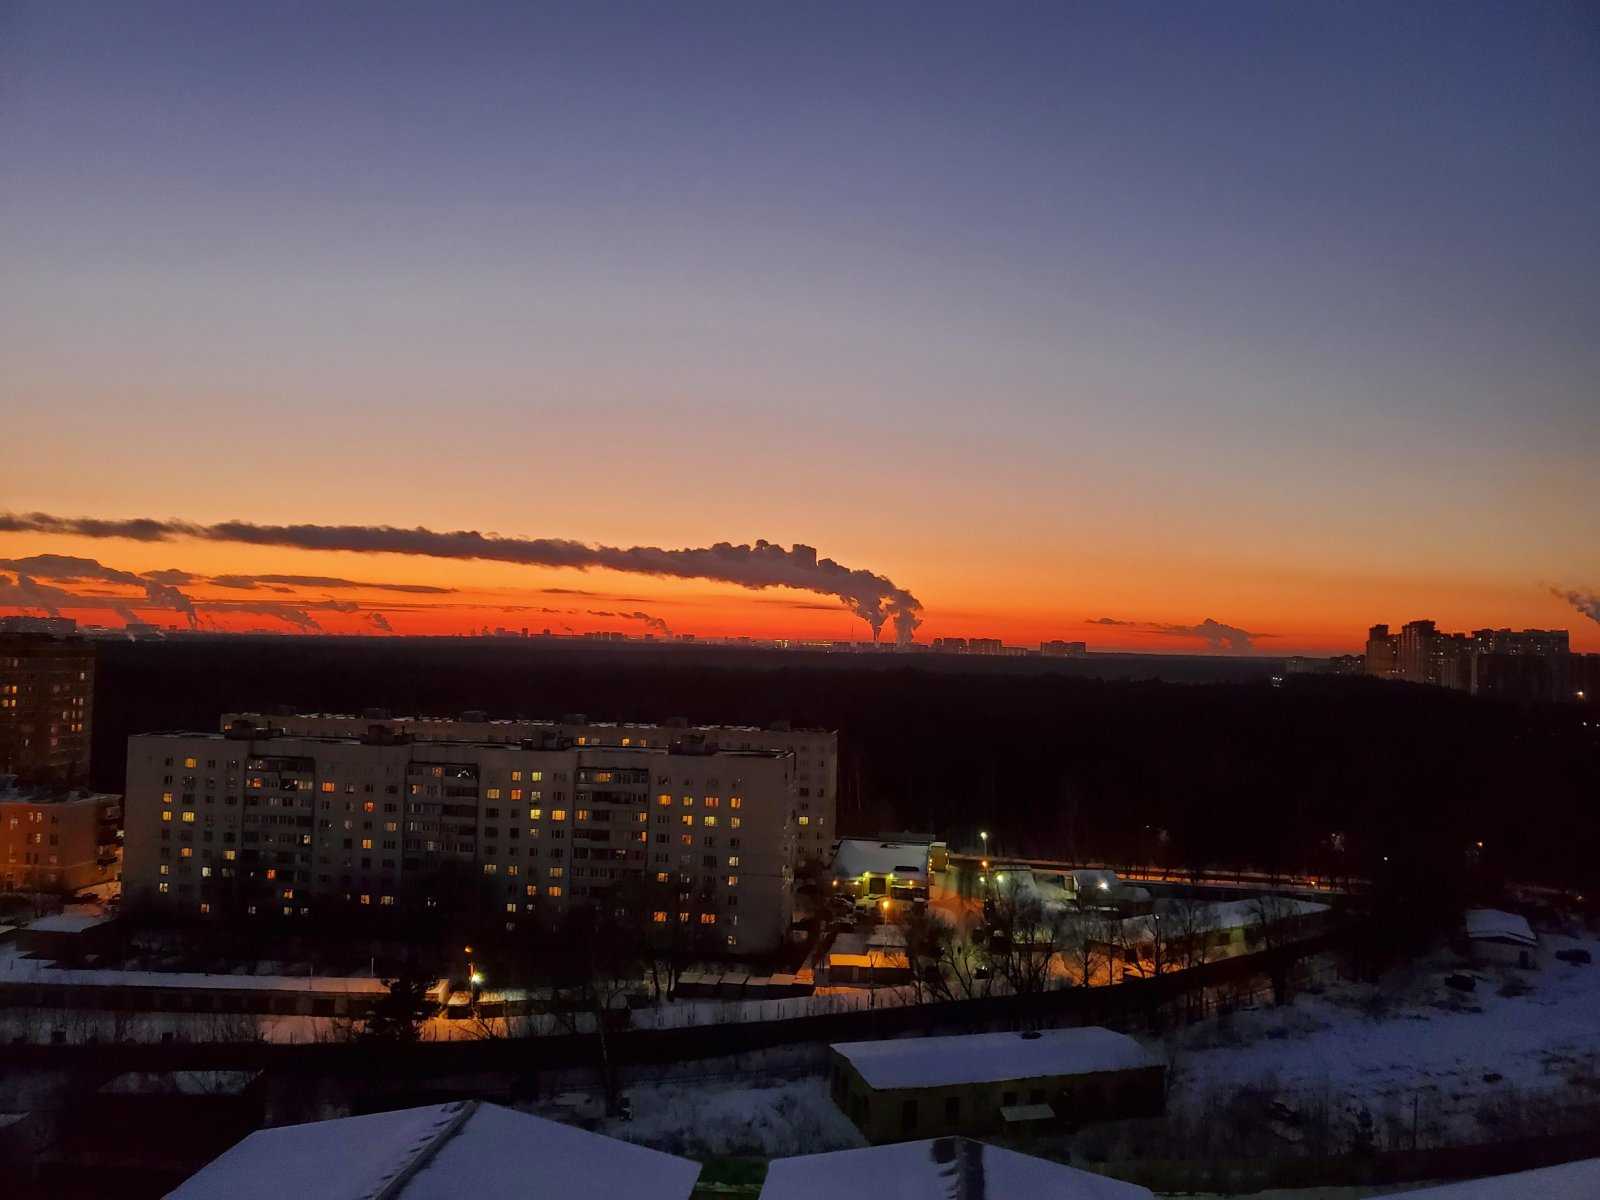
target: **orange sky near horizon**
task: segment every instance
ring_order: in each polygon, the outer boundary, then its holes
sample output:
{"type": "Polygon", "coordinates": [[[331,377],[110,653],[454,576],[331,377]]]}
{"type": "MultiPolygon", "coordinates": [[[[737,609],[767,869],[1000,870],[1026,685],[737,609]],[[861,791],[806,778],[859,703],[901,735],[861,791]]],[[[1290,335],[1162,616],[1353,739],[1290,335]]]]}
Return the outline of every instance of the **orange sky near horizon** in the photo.
{"type": "MultiPolygon", "coordinates": [[[[77,556],[135,574],[175,568],[199,576],[272,574],[334,577],[355,584],[398,584],[450,589],[436,594],[394,591],[378,586],[260,586],[246,591],[199,581],[182,586],[211,627],[232,631],[309,632],[276,612],[304,613],[326,634],[384,633],[369,614],[377,612],[397,635],[456,635],[497,627],[559,633],[615,630],[638,636],[649,631],[644,622],[599,613],[644,613],[664,621],[672,631],[704,638],[743,636],[813,640],[865,640],[869,627],[832,598],[788,589],[749,590],[715,581],[665,579],[608,570],[577,570],[387,554],[305,550],[185,540],[157,543],[16,533],[0,534],[0,561],[49,554],[77,556]]],[[[1437,580],[1233,564],[1224,572],[1189,577],[1181,599],[1159,600],[1171,568],[1131,560],[1099,563],[1083,577],[1046,562],[1025,567],[997,558],[976,574],[936,559],[890,564],[843,559],[850,566],[871,566],[916,593],[926,608],[917,641],[946,636],[997,637],[1009,644],[1035,647],[1048,639],[1082,640],[1099,651],[1206,653],[1220,649],[1198,635],[1166,632],[1160,627],[1197,625],[1207,618],[1251,632],[1259,655],[1358,652],[1369,624],[1432,617],[1446,630],[1508,625],[1569,628],[1576,650],[1600,651],[1600,627],[1544,588],[1507,586],[1494,578],[1460,578],[1441,589],[1437,580]]],[[[117,604],[158,625],[185,624],[180,613],[151,606],[133,587],[100,582],[38,581],[90,600],[58,607],[84,624],[121,625],[117,604]]],[[[0,603],[0,612],[44,611],[39,607],[0,603]]]]}

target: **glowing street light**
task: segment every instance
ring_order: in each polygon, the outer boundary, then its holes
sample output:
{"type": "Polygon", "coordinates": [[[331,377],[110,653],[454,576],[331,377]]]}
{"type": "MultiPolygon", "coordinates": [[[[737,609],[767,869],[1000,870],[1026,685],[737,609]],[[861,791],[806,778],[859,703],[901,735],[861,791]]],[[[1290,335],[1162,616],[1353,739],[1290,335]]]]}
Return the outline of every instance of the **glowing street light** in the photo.
{"type": "Polygon", "coordinates": [[[475,987],[481,986],[485,980],[484,976],[481,972],[473,971],[470,977],[471,984],[475,987]]]}

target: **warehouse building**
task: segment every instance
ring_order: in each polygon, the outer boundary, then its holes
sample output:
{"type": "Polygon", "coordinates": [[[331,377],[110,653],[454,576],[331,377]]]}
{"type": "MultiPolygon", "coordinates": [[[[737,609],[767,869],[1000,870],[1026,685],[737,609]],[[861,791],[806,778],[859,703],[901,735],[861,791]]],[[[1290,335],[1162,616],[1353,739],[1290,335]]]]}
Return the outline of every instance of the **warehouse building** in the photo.
{"type": "Polygon", "coordinates": [[[1009,1033],[991,1033],[834,1044],[831,1048],[831,1090],[835,1101],[871,1142],[890,1142],[932,1136],[971,1135],[1159,1114],[1164,1108],[1166,1064],[1127,1035],[1096,1027],[1009,1033]]]}

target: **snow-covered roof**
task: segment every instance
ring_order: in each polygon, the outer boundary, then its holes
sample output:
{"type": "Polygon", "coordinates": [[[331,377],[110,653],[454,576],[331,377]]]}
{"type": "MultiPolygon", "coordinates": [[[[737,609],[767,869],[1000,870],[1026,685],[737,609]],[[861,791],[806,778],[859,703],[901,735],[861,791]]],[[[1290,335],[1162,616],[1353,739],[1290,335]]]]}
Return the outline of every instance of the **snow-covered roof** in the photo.
{"type": "Polygon", "coordinates": [[[1142,1187],[1101,1176],[1054,1162],[959,1137],[909,1142],[774,1160],[770,1165],[759,1200],[851,1200],[858,1197],[873,1200],[918,1200],[955,1194],[950,1185],[960,1166],[956,1160],[969,1155],[979,1159],[988,1197],[1058,1197],[1062,1200],[1152,1200],[1154,1194],[1142,1187]]]}
{"type": "Polygon", "coordinates": [[[102,914],[64,912],[57,914],[38,918],[27,925],[27,932],[34,933],[39,932],[50,933],[77,934],[113,921],[115,917],[102,914]]]}
{"type": "Polygon", "coordinates": [[[878,875],[892,874],[926,881],[929,849],[926,844],[881,841],[874,839],[844,839],[839,844],[834,857],[832,868],[834,876],[842,878],[855,878],[869,872],[878,875]]]}
{"type": "Polygon", "coordinates": [[[387,994],[387,988],[381,980],[367,977],[289,976],[217,974],[206,973],[59,968],[49,961],[12,954],[0,954],[0,984],[44,984],[81,987],[121,987],[295,992],[307,994],[345,994],[372,995],[387,994]]]}
{"type": "Polygon", "coordinates": [[[881,1089],[942,1086],[1135,1069],[1162,1065],[1162,1060],[1128,1036],[1097,1026],[1037,1031],[1037,1035],[1006,1032],[842,1043],[830,1047],[849,1061],[870,1087],[881,1089]]]}
{"type": "Polygon", "coordinates": [[[243,1140],[168,1195],[167,1200],[279,1200],[287,1194],[299,1200],[360,1200],[380,1193],[395,1200],[453,1200],[465,1196],[557,1196],[565,1200],[608,1200],[620,1196],[665,1200],[687,1200],[701,1171],[698,1163],[492,1104],[469,1101],[260,1130],[243,1140]]]}
{"type": "Polygon", "coordinates": [[[1537,938],[1525,918],[1517,914],[1491,909],[1473,909],[1465,912],[1465,925],[1468,938],[1505,940],[1528,946],[1537,945],[1537,938]]]}
{"type": "Polygon", "coordinates": [[[1506,1175],[1482,1178],[1404,1193],[1407,1200],[1589,1200],[1600,1195],[1600,1158],[1596,1158],[1506,1175]]]}

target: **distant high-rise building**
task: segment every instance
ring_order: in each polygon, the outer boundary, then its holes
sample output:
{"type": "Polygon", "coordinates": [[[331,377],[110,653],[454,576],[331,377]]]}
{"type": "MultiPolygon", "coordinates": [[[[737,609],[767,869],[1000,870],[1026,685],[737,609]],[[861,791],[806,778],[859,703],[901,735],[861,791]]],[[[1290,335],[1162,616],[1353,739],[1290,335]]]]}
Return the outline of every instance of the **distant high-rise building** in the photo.
{"type": "Polygon", "coordinates": [[[0,774],[15,775],[25,783],[78,784],[88,780],[90,765],[90,739],[95,660],[93,643],[75,637],[61,638],[42,633],[0,633],[0,774]]]}
{"type": "Polygon", "coordinates": [[[1044,657],[1070,657],[1074,658],[1085,657],[1087,653],[1086,641],[1072,641],[1052,640],[1041,643],[1040,651],[1044,657]]]}
{"type": "Polygon", "coordinates": [[[1554,701],[1572,699],[1570,639],[1566,630],[1541,630],[1479,629],[1470,634],[1440,632],[1432,620],[1415,620],[1404,625],[1399,634],[1391,634],[1386,624],[1373,625],[1369,631],[1365,657],[1365,674],[1516,700],[1554,701]]]}

